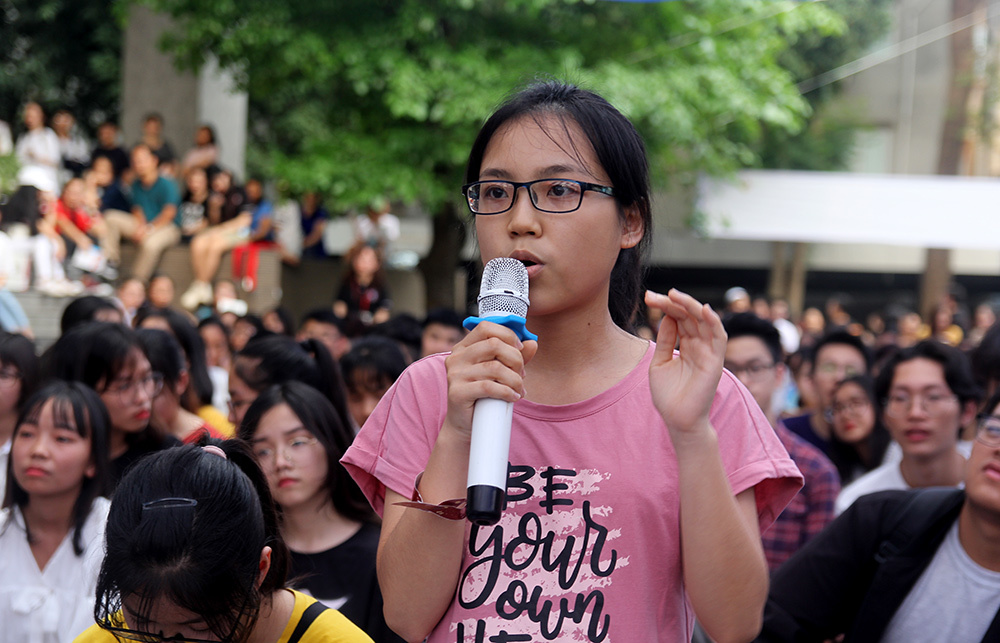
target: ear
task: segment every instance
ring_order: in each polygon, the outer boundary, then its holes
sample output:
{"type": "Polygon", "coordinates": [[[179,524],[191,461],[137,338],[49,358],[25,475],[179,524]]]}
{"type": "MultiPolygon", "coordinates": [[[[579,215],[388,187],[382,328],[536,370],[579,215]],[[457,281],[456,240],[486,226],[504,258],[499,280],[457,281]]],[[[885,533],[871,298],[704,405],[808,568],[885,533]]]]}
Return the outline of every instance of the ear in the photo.
{"type": "Polygon", "coordinates": [[[621,249],[636,247],[642,239],[645,231],[645,227],[641,215],[637,206],[631,206],[625,209],[625,216],[622,225],[621,249]]]}
{"type": "Polygon", "coordinates": [[[175,388],[175,392],[178,397],[182,398],[185,390],[187,390],[190,380],[190,375],[188,370],[182,370],[179,375],[175,388]]]}
{"type": "Polygon", "coordinates": [[[969,426],[975,418],[977,413],[978,407],[977,403],[973,400],[968,400],[963,406],[960,419],[961,429],[969,426]]]}
{"type": "Polygon", "coordinates": [[[269,546],[265,546],[262,550],[259,562],[259,573],[257,583],[258,588],[260,587],[267,575],[271,564],[271,558],[272,548],[269,546]]]}
{"type": "Polygon", "coordinates": [[[92,457],[84,471],[84,478],[94,478],[96,475],[96,465],[92,457]]]}

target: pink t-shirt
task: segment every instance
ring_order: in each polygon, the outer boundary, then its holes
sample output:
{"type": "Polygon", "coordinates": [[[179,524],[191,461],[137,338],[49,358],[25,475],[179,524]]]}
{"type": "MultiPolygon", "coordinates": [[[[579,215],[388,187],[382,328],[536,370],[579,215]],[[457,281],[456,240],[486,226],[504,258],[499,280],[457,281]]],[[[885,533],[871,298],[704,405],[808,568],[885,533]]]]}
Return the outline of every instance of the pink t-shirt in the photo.
{"type": "MultiPolygon", "coordinates": [[[[648,374],[653,344],[640,364],[619,383],[589,400],[551,407],[522,400],[514,404],[507,508],[498,524],[488,527],[466,526],[466,544],[458,590],[450,608],[428,638],[429,643],[485,643],[489,641],[601,641],[623,643],[691,640],[694,617],[685,595],[681,571],[676,460],[668,432],[650,397],[648,374]]],[[[384,397],[342,460],[378,512],[382,513],[386,487],[409,498],[417,475],[424,469],[447,409],[444,355],[434,355],[411,365],[384,397]]],[[[734,495],[754,486],[762,532],[801,486],[801,476],[751,395],[727,372],[723,377],[709,416],[719,435],[720,452],[734,495]]]]}

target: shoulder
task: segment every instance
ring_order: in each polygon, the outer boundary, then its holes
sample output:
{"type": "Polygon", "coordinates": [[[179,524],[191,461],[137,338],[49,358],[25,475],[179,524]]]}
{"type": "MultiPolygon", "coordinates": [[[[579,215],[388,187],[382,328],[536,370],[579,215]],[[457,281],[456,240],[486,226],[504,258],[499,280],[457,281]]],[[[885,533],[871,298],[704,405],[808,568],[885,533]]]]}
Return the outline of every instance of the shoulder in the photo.
{"type": "Polygon", "coordinates": [[[817,448],[806,440],[790,431],[779,422],[775,429],[779,438],[793,460],[807,479],[811,476],[816,477],[826,477],[830,475],[836,475],[836,468],[827,456],[817,448]]]}
{"type": "Polygon", "coordinates": [[[862,496],[880,491],[886,491],[891,490],[900,491],[908,488],[899,470],[899,462],[890,462],[882,465],[860,477],[855,481],[844,487],[837,499],[836,508],[838,513],[842,512],[862,496]]]}
{"type": "MultiPolygon", "coordinates": [[[[327,607],[313,598],[295,590],[291,590],[295,598],[294,609],[286,633],[290,633],[289,628],[294,631],[306,615],[308,610],[323,609],[307,627],[299,640],[302,643],[371,643],[370,637],[338,611],[327,607]],[[314,607],[316,604],[323,607],[314,607]]],[[[282,640],[287,640],[283,635],[282,640]]]]}
{"type": "Polygon", "coordinates": [[[100,628],[97,624],[93,624],[83,632],[73,639],[74,643],[117,643],[118,639],[114,635],[107,631],[100,628]]]}

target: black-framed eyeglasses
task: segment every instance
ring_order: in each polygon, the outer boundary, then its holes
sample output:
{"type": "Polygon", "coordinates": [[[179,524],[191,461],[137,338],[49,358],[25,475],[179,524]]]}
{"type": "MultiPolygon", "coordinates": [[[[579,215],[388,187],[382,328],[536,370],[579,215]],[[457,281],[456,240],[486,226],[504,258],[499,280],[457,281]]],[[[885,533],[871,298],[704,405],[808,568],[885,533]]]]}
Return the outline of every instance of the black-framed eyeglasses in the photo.
{"type": "Polygon", "coordinates": [[[977,424],[976,439],[985,445],[991,447],[1000,447],[1000,416],[992,415],[980,415],[977,419],[977,424]]]}
{"type": "MultiPolygon", "coordinates": [[[[135,641],[146,643],[220,643],[219,639],[214,640],[186,637],[182,637],[179,635],[168,637],[158,634],[149,633],[126,628],[116,627],[106,624],[101,627],[113,634],[118,640],[135,641]]],[[[231,638],[222,639],[221,643],[232,640],[231,638]]]]}
{"type": "Polygon", "coordinates": [[[567,213],[580,209],[585,191],[593,191],[608,196],[614,196],[614,188],[597,184],[561,178],[549,178],[526,182],[516,182],[497,180],[478,181],[463,186],[462,191],[471,212],[478,215],[500,214],[513,208],[518,188],[526,188],[532,203],[539,211],[550,213],[567,213]]]}

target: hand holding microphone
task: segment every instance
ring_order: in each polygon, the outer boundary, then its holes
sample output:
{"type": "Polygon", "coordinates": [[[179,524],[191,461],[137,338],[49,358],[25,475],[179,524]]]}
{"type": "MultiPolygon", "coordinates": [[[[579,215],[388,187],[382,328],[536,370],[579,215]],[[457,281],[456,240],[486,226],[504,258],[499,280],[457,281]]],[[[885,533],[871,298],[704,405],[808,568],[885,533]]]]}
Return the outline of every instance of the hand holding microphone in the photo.
{"type": "MultiPolygon", "coordinates": [[[[483,398],[476,401],[473,412],[471,441],[468,474],[466,516],[472,522],[479,525],[491,525],[499,521],[505,502],[510,436],[514,403],[502,400],[483,398]]],[[[482,321],[497,323],[513,330],[521,340],[538,339],[524,327],[528,304],[528,277],[526,267],[516,259],[499,257],[485,264],[479,298],[479,316],[466,319],[463,325],[470,331],[482,321]]]]}

